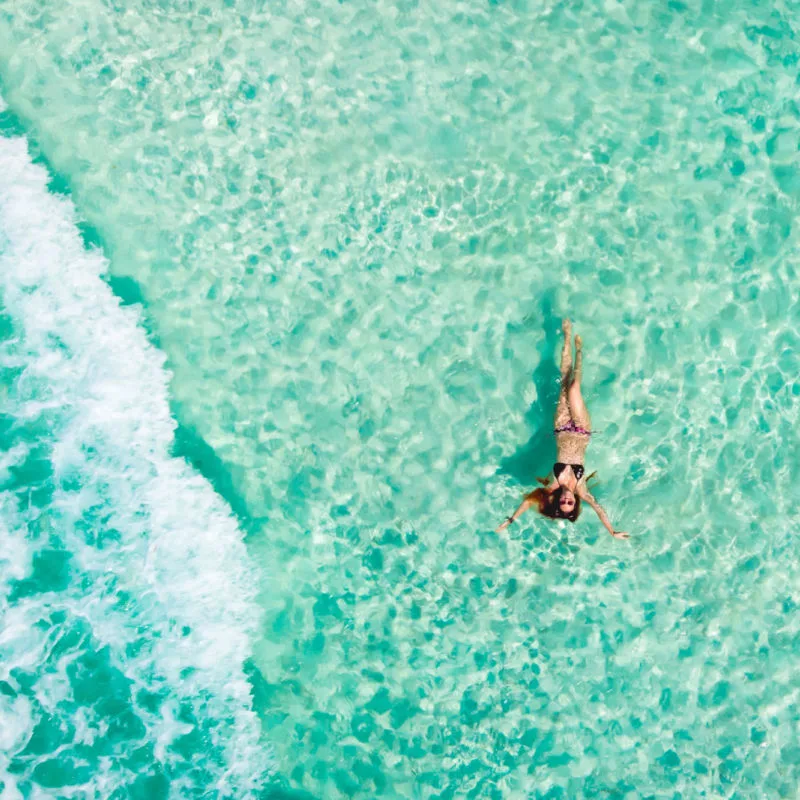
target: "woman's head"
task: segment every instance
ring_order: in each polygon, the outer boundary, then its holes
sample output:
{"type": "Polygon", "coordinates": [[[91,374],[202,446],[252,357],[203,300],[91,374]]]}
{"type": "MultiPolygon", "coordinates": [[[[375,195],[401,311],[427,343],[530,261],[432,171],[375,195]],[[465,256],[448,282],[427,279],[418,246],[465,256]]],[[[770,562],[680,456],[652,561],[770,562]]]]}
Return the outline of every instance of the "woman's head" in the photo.
{"type": "Polygon", "coordinates": [[[558,487],[550,493],[545,488],[539,488],[533,491],[528,497],[533,500],[536,504],[540,513],[554,519],[566,519],[574,523],[580,514],[581,504],[580,498],[571,491],[563,487],[558,487]]]}

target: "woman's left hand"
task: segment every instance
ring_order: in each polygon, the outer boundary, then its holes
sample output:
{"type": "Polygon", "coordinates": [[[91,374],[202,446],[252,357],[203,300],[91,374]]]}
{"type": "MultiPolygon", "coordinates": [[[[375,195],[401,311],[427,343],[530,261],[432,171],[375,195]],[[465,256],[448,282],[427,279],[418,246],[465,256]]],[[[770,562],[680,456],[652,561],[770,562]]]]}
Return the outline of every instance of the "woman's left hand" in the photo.
{"type": "Polygon", "coordinates": [[[616,530],[611,532],[611,534],[614,538],[621,539],[628,539],[630,538],[628,533],[623,531],[616,531],[616,530]]]}
{"type": "Polygon", "coordinates": [[[495,533],[499,533],[506,529],[510,524],[510,520],[507,519],[495,529],[495,533]]]}

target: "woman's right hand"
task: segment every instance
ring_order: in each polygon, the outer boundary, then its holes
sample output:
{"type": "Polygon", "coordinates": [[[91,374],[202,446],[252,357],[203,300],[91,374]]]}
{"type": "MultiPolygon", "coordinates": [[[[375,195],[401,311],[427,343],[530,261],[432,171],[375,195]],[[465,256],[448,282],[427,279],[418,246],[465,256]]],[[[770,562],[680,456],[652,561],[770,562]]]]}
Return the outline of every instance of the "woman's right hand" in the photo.
{"type": "Polygon", "coordinates": [[[499,533],[506,529],[509,525],[510,524],[510,520],[506,519],[504,522],[495,529],[495,533],[499,533]]]}
{"type": "Polygon", "coordinates": [[[615,531],[611,531],[611,535],[615,538],[620,539],[628,539],[630,538],[628,533],[623,531],[619,531],[613,530],[615,531]]]}

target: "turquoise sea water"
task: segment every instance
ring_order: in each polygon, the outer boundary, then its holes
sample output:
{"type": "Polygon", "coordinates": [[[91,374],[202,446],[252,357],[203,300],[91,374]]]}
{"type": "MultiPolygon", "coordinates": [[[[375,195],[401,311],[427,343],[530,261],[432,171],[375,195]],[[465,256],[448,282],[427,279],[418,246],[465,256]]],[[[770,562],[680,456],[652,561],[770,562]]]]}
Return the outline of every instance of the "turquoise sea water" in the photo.
{"type": "Polygon", "coordinates": [[[0,2],[0,332],[3,375],[0,684],[0,797],[565,798],[795,798],[800,781],[798,491],[800,127],[800,19],[796,3],[624,2],[129,2],[0,2]],[[597,430],[586,464],[600,476],[595,494],[632,540],[613,541],[587,509],[575,527],[531,517],[500,536],[493,529],[552,462],[560,318],[569,312],[586,345],[585,394],[597,430]]]}

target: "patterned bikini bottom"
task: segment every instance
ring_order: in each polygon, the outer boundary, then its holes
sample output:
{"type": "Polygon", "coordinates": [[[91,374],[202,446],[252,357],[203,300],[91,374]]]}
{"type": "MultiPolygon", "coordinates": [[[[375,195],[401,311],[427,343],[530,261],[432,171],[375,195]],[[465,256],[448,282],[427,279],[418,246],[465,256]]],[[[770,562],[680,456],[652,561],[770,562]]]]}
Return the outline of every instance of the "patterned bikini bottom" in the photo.
{"type": "Polygon", "coordinates": [[[592,432],[581,427],[576,425],[573,420],[570,420],[568,424],[564,426],[554,429],[555,434],[563,432],[567,432],[581,434],[586,435],[590,437],[592,432]]]}

